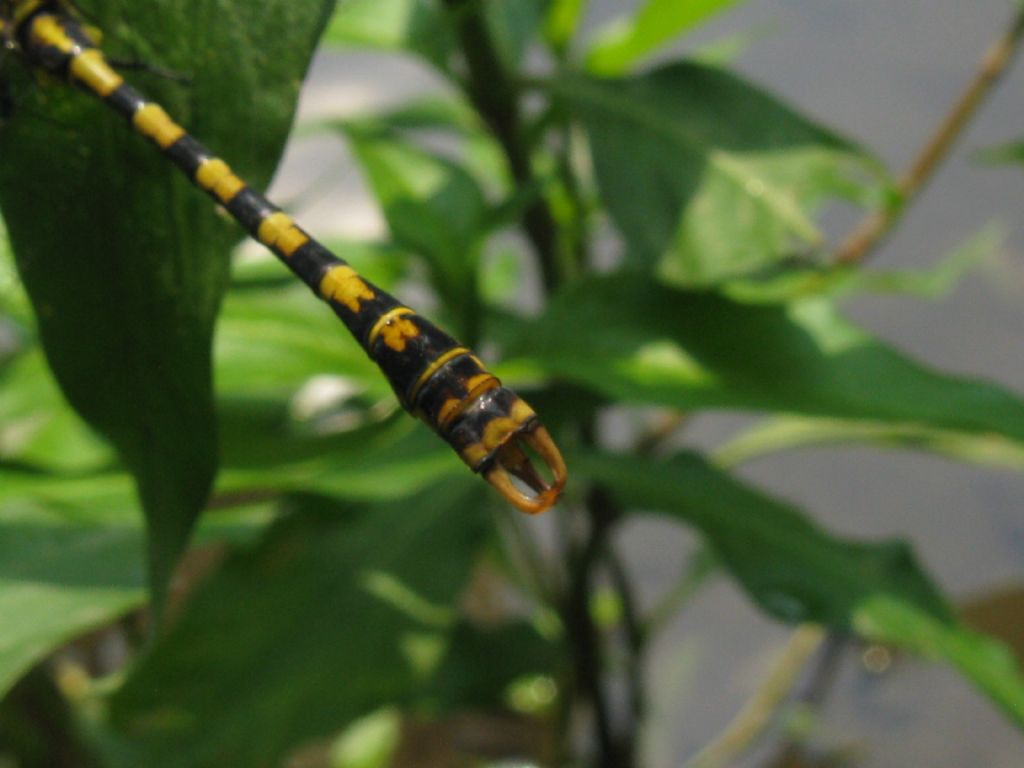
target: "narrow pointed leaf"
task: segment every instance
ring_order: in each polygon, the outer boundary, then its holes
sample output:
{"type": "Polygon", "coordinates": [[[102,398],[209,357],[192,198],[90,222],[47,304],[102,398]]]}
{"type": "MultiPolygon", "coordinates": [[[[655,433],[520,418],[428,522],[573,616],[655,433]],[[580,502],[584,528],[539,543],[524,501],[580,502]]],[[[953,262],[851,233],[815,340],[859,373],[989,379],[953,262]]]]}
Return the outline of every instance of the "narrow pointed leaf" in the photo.
{"type": "Polygon", "coordinates": [[[871,640],[896,645],[954,666],[1018,724],[1024,724],[1024,679],[1007,649],[995,641],[967,629],[955,619],[946,602],[904,542],[892,541],[874,543],[837,539],[816,526],[795,509],[742,484],[690,454],[659,462],[634,457],[601,455],[581,457],[574,463],[579,469],[612,489],[621,502],[632,508],[668,515],[696,527],[707,539],[721,561],[763,610],[788,622],[814,621],[841,630],[854,630],[871,640]]]}
{"type": "Polygon", "coordinates": [[[944,375],[922,366],[844,319],[830,302],[817,298],[780,306],[753,306],[734,302],[712,292],[686,291],[665,287],[644,276],[624,273],[584,280],[557,297],[539,323],[526,329],[515,352],[544,372],[626,402],[666,405],[682,409],[723,408],[781,412],[902,424],[910,423],[978,435],[992,433],[1019,443],[1024,442],[1024,403],[1015,394],[987,382],[944,375]]]}
{"type": "MultiPolygon", "coordinates": [[[[18,112],[0,129],[0,200],[20,272],[35,309],[46,356],[67,398],[85,419],[113,442],[136,478],[147,521],[152,585],[159,594],[208,492],[216,466],[216,434],[211,392],[210,342],[215,314],[226,283],[229,248],[242,234],[150,146],[96,99],[64,85],[40,88],[32,76],[19,70],[13,84],[18,112]]],[[[105,31],[104,45],[114,58],[138,59],[183,75],[188,83],[140,72],[129,77],[259,188],[265,186],[282,149],[303,74],[332,3],[328,0],[270,0],[256,14],[244,0],[160,0],[147,4],[144,12],[127,0],[95,0],[87,4],[90,21],[105,31]]]]}

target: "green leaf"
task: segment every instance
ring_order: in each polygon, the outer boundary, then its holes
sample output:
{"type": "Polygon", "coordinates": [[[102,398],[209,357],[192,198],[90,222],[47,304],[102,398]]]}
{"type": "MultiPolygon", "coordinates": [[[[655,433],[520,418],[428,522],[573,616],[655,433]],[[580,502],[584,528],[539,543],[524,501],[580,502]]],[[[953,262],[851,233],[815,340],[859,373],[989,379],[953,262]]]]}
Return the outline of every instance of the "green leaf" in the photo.
{"type": "MultiPolygon", "coordinates": [[[[113,497],[121,506],[116,510],[99,506],[100,514],[83,514],[70,503],[50,504],[38,499],[10,500],[0,504],[0,614],[4,628],[0,651],[0,697],[27,671],[59,646],[81,634],[102,625],[144,602],[143,533],[139,524],[127,478],[122,478],[113,497]]],[[[15,481],[8,470],[0,469],[0,485],[15,481]]]]}
{"type": "Polygon", "coordinates": [[[639,61],[659,48],[714,16],[737,4],[737,0],[649,0],[637,11],[617,19],[596,34],[586,57],[586,68],[592,72],[601,75],[619,75],[627,72],[639,61]]]}
{"type": "Polygon", "coordinates": [[[447,60],[454,46],[454,40],[443,14],[436,4],[427,0],[341,0],[322,37],[325,44],[353,48],[367,48],[394,51],[406,50],[420,55],[443,71],[447,68],[447,60]]]}
{"type": "Polygon", "coordinates": [[[969,434],[932,428],[911,423],[858,421],[787,416],[765,421],[733,438],[715,452],[716,459],[724,465],[733,466],[773,453],[823,445],[841,445],[851,443],[869,443],[877,447],[928,451],[959,461],[1024,472],[1024,446],[1019,442],[994,434],[969,434]]]}
{"type": "Polygon", "coordinates": [[[942,375],[919,365],[843,319],[826,299],[810,299],[781,306],[747,306],[712,293],[665,288],[646,276],[622,273],[581,281],[557,297],[541,320],[525,329],[516,351],[544,372],[624,402],[666,405],[686,410],[702,408],[734,408],[896,423],[911,423],[977,435],[991,433],[1024,443],[1024,403],[1010,392],[984,382],[942,375]]]}
{"type": "MultiPolygon", "coordinates": [[[[0,615],[4,631],[0,645],[0,697],[35,664],[72,639],[110,622],[145,603],[144,535],[130,476],[122,473],[76,476],[14,470],[0,466],[0,615]]],[[[207,515],[198,531],[198,539],[244,541],[264,523],[268,510],[260,506],[207,515]]]]}
{"type": "MultiPolygon", "coordinates": [[[[219,393],[230,398],[257,398],[294,395],[301,387],[320,377],[330,377],[336,382],[345,382],[348,389],[372,398],[394,400],[391,388],[362,348],[345,330],[328,307],[313,299],[310,290],[294,278],[285,266],[270,256],[254,259],[247,254],[246,260],[236,263],[232,290],[226,296],[217,327],[215,353],[216,379],[219,393]]],[[[344,240],[328,242],[328,248],[341,255],[362,274],[387,291],[407,274],[408,256],[392,247],[369,243],[344,240]]]]}
{"type": "Polygon", "coordinates": [[[479,483],[466,479],[437,486],[415,498],[383,508],[353,510],[309,498],[296,500],[297,513],[272,530],[256,551],[234,554],[196,596],[177,625],[159,641],[112,700],[113,723],[123,738],[126,764],[147,766],[278,765],[284,753],[304,740],[331,735],[347,723],[388,703],[407,701],[435,667],[450,628],[444,619],[423,621],[420,604],[443,617],[452,611],[484,535],[479,483]]]}
{"type": "Polygon", "coordinates": [[[359,125],[383,131],[394,130],[414,131],[418,130],[433,131],[442,130],[464,135],[484,131],[478,115],[465,99],[454,93],[435,93],[412,99],[395,107],[369,117],[360,118],[359,125]]]}
{"type": "Polygon", "coordinates": [[[401,741],[401,714],[393,708],[385,708],[353,722],[332,745],[329,761],[330,768],[390,768],[401,741]]]}
{"type": "Polygon", "coordinates": [[[0,460],[27,464],[35,467],[68,471],[82,471],[110,464],[113,458],[111,448],[93,433],[65,402],[54,382],[41,353],[34,348],[16,357],[7,365],[0,368],[0,460]]]}
{"type": "Polygon", "coordinates": [[[1019,665],[1007,647],[989,637],[972,631],[957,623],[951,624],[913,606],[882,594],[868,599],[854,614],[854,626],[858,633],[875,642],[902,646],[924,657],[948,661],[984,693],[1010,718],[1020,727],[1024,724],[1024,682],[1019,665]]]}
{"type": "Polygon", "coordinates": [[[232,409],[225,411],[225,468],[218,485],[220,491],[228,493],[252,493],[277,495],[291,491],[319,492],[350,500],[392,500],[420,492],[440,479],[466,476],[465,467],[424,425],[401,416],[388,422],[374,423],[341,432],[296,434],[293,424],[277,410],[259,414],[249,405],[236,411],[232,409]]]}
{"type": "Polygon", "coordinates": [[[1008,234],[1005,225],[994,223],[983,228],[932,267],[921,270],[898,272],[884,272],[864,270],[855,270],[851,288],[864,292],[901,294],[931,299],[938,299],[947,296],[960,282],[967,273],[995,255],[1005,243],[1008,234]]]}
{"type": "Polygon", "coordinates": [[[818,295],[839,298],[860,294],[893,294],[929,299],[939,299],[948,295],[967,273],[997,252],[1005,241],[1007,235],[1004,226],[992,224],[981,230],[935,265],[922,270],[906,271],[884,271],[855,268],[830,267],[806,268],[783,266],[769,274],[763,274],[747,279],[741,278],[724,283],[721,290],[730,297],[745,303],[782,303],[818,295]]]}
{"type": "MultiPolygon", "coordinates": [[[[22,324],[27,324],[31,315],[28,301],[15,267],[7,233],[2,219],[0,219],[0,323],[4,320],[4,314],[12,321],[22,324]]],[[[14,332],[13,328],[0,337],[0,364],[15,345],[14,332]]],[[[5,331],[4,325],[0,325],[0,333],[5,331]]]]}
{"type": "MultiPolygon", "coordinates": [[[[20,70],[13,84],[18,112],[0,131],[0,202],[23,279],[35,309],[46,356],[68,400],[85,419],[113,442],[135,476],[147,518],[151,584],[158,597],[207,495],[216,466],[216,434],[211,389],[210,344],[214,318],[226,281],[230,245],[242,235],[171,164],[97,100],[70,87],[40,88],[31,75],[20,70]]],[[[90,21],[105,31],[104,44],[112,56],[143,60],[189,77],[189,84],[140,72],[128,78],[162,103],[214,151],[231,149],[228,161],[258,188],[266,185],[282,150],[304,74],[332,0],[270,0],[255,14],[246,0],[164,0],[147,4],[144,13],[130,0],[93,0],[87,7],[90,21]]]]}
{"type": "Polygon", "coordinates": [[[754,86],[722,70],[691,63],[676,63],[638,78],[601,80],[568,74],[550,82],[553,95],[581,121],[589,136],[597,181],[611,217],[624,236],[632,258],[656,267],[663,278],[679,284],[705,284],[758,271],[797,252],[820,247],[823,238],[811,215],[818,204],[836,196],[866,198],[877,190],[857,180],[878,167],[861,151],[827,129],[808,120],[754,86]]]}
{"type": "Polygon", "coordinates": [[[447,307],[459,315],[458,330],[465,337],[476,325],[478,308],[476,280],[481,241],[486,232],[488,206],[482,191],[472,176],[454,161],[425,151],[397,136],[364,130],[350,123],[347,133],[353,149],[382,208],[395,242],[403,249],[423,255],[430,266],[432,282],[447,307]]]}
{"type": "Polygon", "coordinates": [[[313,298],[306,287],[291,280],[282,286],[264,288],[258,291],[233,291],[227,296],[216,336],[216,366],[218,387],[224,394],[254,396],[264,394],[291,393],[314,376],[331,375],[346,378],[358,391],[370,391],[382,397],[391,391],[376,367],[357,343],[347,335],[333,314],[313,298]]]}
{"type": "Polygon", "coordinates": [[[589,4],[589,0],[550,0],[544,27],[544,35],[549,44],[557,51],[562,51],[567,49],[589,4]]]}
{"type": "Polygon", "coordinates": [[[969,631],[956,621],[944,599],[920,567],[908,546],[898,541],[867,543],[836,538],[819,529],[793,508],[741,484],[693,455],[685,454],[664,462],[629,456],[596,455],[574,458],[572,466],[608,486],[630,508],[654,511],[690,523],[704,535],[720,559],[763,610],[788,622],[814,621],[842,630],[855,630],[869,639],[896,645],[952,664],[1019,724],[1024,724],[1024,681],[1009,652],[998,643],[969,631]]]}

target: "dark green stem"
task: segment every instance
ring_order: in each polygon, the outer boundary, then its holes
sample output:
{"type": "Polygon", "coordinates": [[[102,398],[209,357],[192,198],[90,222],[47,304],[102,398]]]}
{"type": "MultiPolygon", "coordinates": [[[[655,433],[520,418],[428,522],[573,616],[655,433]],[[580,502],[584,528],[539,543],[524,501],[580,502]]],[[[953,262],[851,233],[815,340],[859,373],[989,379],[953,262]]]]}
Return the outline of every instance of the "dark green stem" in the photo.
{"type": "Polygon", "coordinates": [[[573,661],[575,686],[579,697],[592,707],[596,741],[599,752],[596,765],[600,768],[628,768],[633,764],[632,748],[625,749],[616,739],[607,700],[602,686],[603,668],[598,629],[595,625],[590,612],[593,576],[607,545],[608,536],[616,518],[610,499],[604,491],[595,487],[588,494],[586,502],[590,517],[590,529],[582,546],[570,554],[570,582],[562,612],[573,661]]]}
{"type": "Polygon", "coordinates": [[[630,743],[620,744],[620,748],[632,755],[634,749],[633,740],[643,720],[646,708],[646,688],[644,681],[646,646],[646,635],[642,618],[639,612],[631,578],[622,561],[609,542],[606,557],[607,568],[622,607],[622,625],[628,657],[626,672],[626,678],[630,699],[630,711],[632,718],[632,725],[623,737],[630,743]]]}
{"type": "MultiPolygon", "coordinates": [[[[472,103],[484,120],[502,148],[512,177],[518,188],[525,189],[534,182],[529,145],[525,139],[521,116],[519,87],[516,81],[504,68],[497,52],[483,16],[481,4],[476,0],[445,0],[456,28],[466,66],[466,92],[472,103]]],[[[546,289],[551,292],[559,283],[557,226],[553,214],[543,199],[537,199],[526,207],[522,220],[523,227],[538,257],[546,289]]]]}

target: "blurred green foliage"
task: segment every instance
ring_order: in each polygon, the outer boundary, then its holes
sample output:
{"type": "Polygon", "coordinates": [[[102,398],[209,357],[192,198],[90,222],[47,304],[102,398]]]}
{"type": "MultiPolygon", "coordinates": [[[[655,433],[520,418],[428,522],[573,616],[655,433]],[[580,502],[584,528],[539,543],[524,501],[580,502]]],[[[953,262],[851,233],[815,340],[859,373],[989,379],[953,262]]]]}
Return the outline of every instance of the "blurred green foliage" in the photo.
{"type": "MultiPolygon", "coordinates": [[[[851,441],[884,448],[894,444],[1018,470],[1024,466],[1024,402],[1009,390],[928,369],[844,318],[839,304],[851,292],[940,296],[994,239],[986,233],[927,275],[832,268],[815,215],[836,199],[871,209],[891,198],[891,181],[871,153],[725,68],[683,59],[645,68],[641,63],[735,1],[648,2],[585,41],[578,33],[586,0],[342,0],[328,22],[329,0],[272,0],[255,13],[242,0],[81,0],[113,56],[138,57],[189,76],[188,87],[143,71],[133,77],[258,187],[266,185],[285,145],[298,93],[319,36],[335,50],[367,48],[416,56],[442,78],[447,89],[378,114],[322,121],[309,129],[346,140],[389,227],[383,242],[332,242],[336,251],[384,287],[429,294],[443,323],[484,352],[507,381],[525,390],[567,453],[573,480],[554,516],[562,533],[553,553],[422,427],[398,412],[387,384],[333,317],[268,257],[239,256],[229,290],[226,266],[240,233],[160,157],[85,95],[51,85],[41,89],[17,61],[3,67],[19,109],[0,126],[0,203],[9,235],[0,237],[0,695],[0,755],[25,766],[59,764],[20,750],[12,729],[42,728],[17,707],[47,657],[57,671],[82,663],[60,649],[113,625],[127,647],[112,668],[93,665],[84,687],[57,673],[70,724],[62,735],[98,766],[271,766],[310,744],[328,744],[318,765],[387,765],[406,720],[515,709],[545,732],[519,755],[558,764],[576,705],[600,703],[601,690],[624,671],[609,648],[620,630],[626,635],[626,676],[636,685],[658,615],[639,615],[622,576],[598,591],[597,576],[620,568],[613,536],[623,520],[655,516],[698,532],[707,547],[684,571],[683,592],[697,589],[714,562],[766,613],[788,623],[810,621],[952,664],[1015,722],[1024,724],[1024,678],[999,643],[964,629],[906,542],[860,542],[833,536],[800,510],[745,483],[730,471],[738,461],[800,446],[851,441]],[[672,452],[656,434],[614,453],[597,425],[602,414],[656,408],[670,420],[711,408],[763,413],[764,421],[711,456],[672,452]],[[154,601],[167,608],[160,629],[144,642],[121,621],[154,601]],[[540,48],[556,66],[541,76],[521,77],[526,56],[540,48]],[[617,243],[613,266],[598,267],[594,243],[617,243]],[[480,67],[503,74],[495,94],[479,89],[480,67]]],[[[602,765],[631,765],[638,721],[610,734],[596,706],[602,765]]]]}

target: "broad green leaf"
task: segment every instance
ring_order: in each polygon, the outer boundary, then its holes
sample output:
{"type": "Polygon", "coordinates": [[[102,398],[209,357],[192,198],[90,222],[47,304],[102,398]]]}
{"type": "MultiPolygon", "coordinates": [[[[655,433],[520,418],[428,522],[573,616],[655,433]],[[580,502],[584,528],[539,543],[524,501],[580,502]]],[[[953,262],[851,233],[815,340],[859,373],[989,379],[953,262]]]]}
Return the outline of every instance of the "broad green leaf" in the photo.
{"type": "Polygon", "coordinates": [[[623,402],[666,405],[682,409],[723,408],[768,411],[902,424],[910,423],[978,435],[994,434],[1024,443],[1024,404],[1016,395],[989,383],[940,374],[923,367],[842,318],[826,299],[812,299],[781,306],[752,306],[736,303],[711,292],[685,291],[664,287],[645,276],[621,273],[581,281],[557,297],[539,322],[526,328],[518,347],[512,349],[546,373],[623,402]]]}
{"type": "Polygon", "coordinates": [[[693,455],[680,455],[664,462],[625,456],[595,455],[574,459],[573,466],[609,487],[628,507],[667,515],[695,526],[707,539],[723,563],[763,610],[788,622],[816,621],[841,630],[855,630],[870,640],[897,645],[953,665],[984,692],[1018,724],[1024,724],[1024,681],[1010,653],[997,642],[969,631],[959,623],[906,544],[896,541],[869,543],[839,539],[818,528],[795,509],[743,485],[693,455]]]}
{"type": "Polygon", "coordinates": [[[850,443],[869,443],[875,446],[928,451],[964,462],[1024,472],[1024,447],[1020,442],[993,434],[973,434],[930,428],[919,424],[891,422],[878,422],[786,416],[765,421],[733,438],[715,452],[716,459],[726,466],[734,466],[772,453],[824,445],[840,445],[850,443]]]}
{"type": "Polygon", "coordinates": [[[677,63],[636,78],[598,79],[568,74],[550,82],[551,93],[586,127],[599,188],[612,218],[624,236],[630,256],[645,265],[655,266],[663,278],[679,284],[705,284],[761,270],[795,253],[819,248],[823,238],[812,216],[817,205],[833,197],[869,197],[878,191],[860,180],[878,167],[861,151],[827,129],[812,122],[754,86],[725,71],[692,63],[677,63]]]}
{"type": "Polygon", "coordinates": [[[439,5],[429,0],[343,0],[337,4],[337,8],[326,29],[323,40],[325,44],[353,48],[366,48],[396,51],[407,50],[422,56],[443,71],[447,69],[447,60],[454,46],[454,40],[439,5]]]}
{"type": "Polygon", "coordinates": [[[256,550],[233,555],[197,595],[178,623],[139,664],[112,701],[113,722],[121,737],[125,764],[150,766],[277,765],[286,751],[308,739],[329,736],[354,719],[387,704],[409,701],[439,663],[457,599],[485,534],[479,483],[468,480],[437,486],[409,501],[359,511],[308,498],[295,500],[298,512],[275,527],[256,550]]]}
{"type": "MultiPolygon", "coordinates": [[[[151,585],[159,596],[205,499],[216,467],[216,435],[211,389],[210,345],[214,318],[226,283],[228,250],[241,234],[152,147],[98,101],[76,89],[57,85],[44,89],[20,67],[13,83],[18,112],[0,131],[0,202],[22,278],[34,306],[46,356],[67,398],[88,422],[112,441],[135,476],[147,519],[151,585]]],[[[126,0],[94,0],[86,5],[90,21],[105,31],[104,44],[114,57],[142,60],[189,77],[188,84],[140,72],[128,78],[157,99],[214,151],[229,151],[228,162],[258,188],[265,186],[281,152],[303,77],[332,0],[269,0],[255,14],[246,0],[154,0],[140,13],[137,3],[126,0]]]]}
{"type": "Polygon", "coordinates": [[[112,460],[110,447],[96,436],[66,403],[48,370],[34,334],[27,329],[31,322],[31,309],[17,273],[3,226],[0,221],[0,462],[10,462],[42,469],[81,471],[107,464],[112,460]],[[3,313],[8,313],[15,324],[5,326],[3,313]]]}
{"type": "Polygon", "coordinates": [[[478,261],[488,210],[486,199],[473,177],[457,163],[419,148],[397,136],[364,130],[350,123],[346,131],[354,152],[383,211],[395,242],[403,249],[423,255],[430,266],[432,282],[449,311],[457,314],[459,335],[471,335],[478,323],[477,278],[478,261]]]}
{"type": "Polygon", "coordinates": [[[590,46],[586,59],[587,70],[600,75],[617,75],[625,73],[643,58],[710,18],[736,5],[736,0],[648,0],[638,11],[620,17],[598,32],[590,46]]]}
{"type": "MultiPolygon", "coordinates": [[[[128,611],[143,605],[146,599],[144,533],[129,475],[121,473],[76,476],[20,471],[0,466],[0,627],[0,697],[34,665],[71,639],[111,622],[128,611]]],[[[245,541],[265,522],[269,509],[251,506],[242,509],[206,515],[197,533],[198,541],[222,540],[245,541]]]]}

